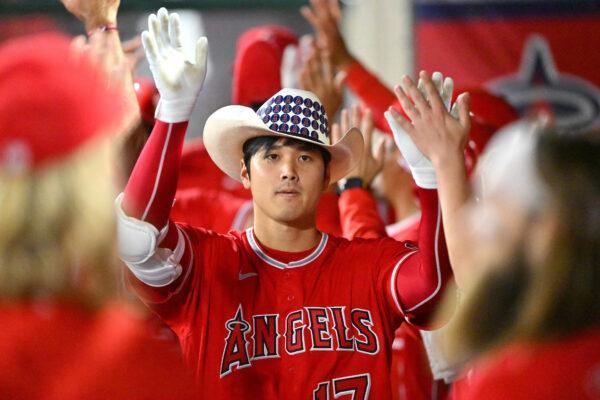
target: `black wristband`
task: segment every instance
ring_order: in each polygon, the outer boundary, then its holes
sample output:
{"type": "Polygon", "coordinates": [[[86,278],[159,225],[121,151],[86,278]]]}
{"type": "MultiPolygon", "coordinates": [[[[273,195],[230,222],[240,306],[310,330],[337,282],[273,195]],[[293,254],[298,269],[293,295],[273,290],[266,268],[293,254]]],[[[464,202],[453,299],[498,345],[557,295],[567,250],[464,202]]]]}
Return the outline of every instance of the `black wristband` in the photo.
{"type": "Polygon", "coordinates": [[[341,186],[341,188],[340,193],[353,188],[363,188],[364,186],[364,182],[362,178],[358,177],[351,177],[347,179],[346,179],[341,186]]]}

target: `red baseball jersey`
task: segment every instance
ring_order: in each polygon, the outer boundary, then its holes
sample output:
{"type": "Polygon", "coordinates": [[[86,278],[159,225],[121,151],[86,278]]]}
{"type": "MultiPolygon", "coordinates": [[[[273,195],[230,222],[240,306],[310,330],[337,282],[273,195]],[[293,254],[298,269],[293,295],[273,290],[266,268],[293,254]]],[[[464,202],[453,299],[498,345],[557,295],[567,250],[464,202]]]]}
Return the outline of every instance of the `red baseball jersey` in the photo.
{"type": "MultiPolygon", "coordinates": [[[[404,319],[420,326],[427,325],[451,275],[443,232],[441,213],[436,190],[418,189],[418,195],[423,212],[419,232],[419,246],[410,242],[399,242],[389,238],[346,240],[322,233],[322,239],[316,247],[300,253],[289,253],[265,248],[258,242],[252,230],[219,234],[199,228],[169,223],[169,229],[159,247],[183,250],[176,280],[162,287],[146,285],[130,274],[132,284],[140,296],[178,335],[186,361],[193,369],[201,388],[200,397],[213,399],[238,398],[331,399],[349,395],[356,399],[389,399],[391,395],[389,363],[394,330],[404,319]]],[[[167,222],[175,193],[178,159],[187,123],[169,124],[158,121],[125,188],[123,210],[132,216],[162,228],[167,222]]],[[[163,268],[174,268],[167,262],[163,268]]]]}
{"type": "Polygon", "coordinates": [[[186,361],[194,370],[204,396],[213,399],[238,398],[331,399],[344,395],[353,395],[355,399],[385,399],[391,397],[389,362],[394,332],[403,319],[417,320],[430,311],[429,302],[438,294],[431,291],[417,268],[405,262],[418,252],[412,245],[389,239],[349,241],[324,234],[317,248],[300,253],[288,253],[267,249],[260,245],[251,230],[221,235],[197,228],[186,226],[181,228],[191,255],[183,277],[167,288],[152,288],[134,279],[134,284],[141,296],[178,335],[186,361]]]}
{"type": "Polygon", "coordinates": [[[477,365],[461,383],[460,391],[455,391],[452,396],[452,400],[504,400],[508,399],[519,400],[576,399],[587,400],[600,399],[600,327],[559,340],[554,340],[543,343],[521,343],[508,345],[477,365]]]}

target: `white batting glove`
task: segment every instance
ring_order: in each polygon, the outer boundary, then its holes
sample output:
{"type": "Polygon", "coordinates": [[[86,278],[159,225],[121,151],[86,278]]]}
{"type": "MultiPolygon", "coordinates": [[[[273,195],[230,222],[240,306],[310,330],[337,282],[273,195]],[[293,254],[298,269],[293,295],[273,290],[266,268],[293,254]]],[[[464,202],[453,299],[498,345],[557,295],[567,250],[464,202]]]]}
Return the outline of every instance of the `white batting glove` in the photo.
{"type": "Polygon", "coordinates": [[[435,170],[429,159],[426,158],[416,146],[408,135],[395,120],[389,111],[385,111],[384,115],[393,133],[395,143],[409,167],[413,178],[418,187],[429,189],[433,189],[437,188],[437,182],[435,170]]]}
{"type": "MultiPolygon", "coordinates": [[[[430,160],[422,154],[409,136],[395,120],[388,110],[384,114],[393,133],[395,143],[409,167],[414,180],[418,187],[429,189],[437,189],[437,180],[435,170],[430,160]]],[[[451,111],[451,103],[454,84],[452,78],[448,77],[444,78],[440,72],[434,72],[432,75],[432,80],[447,110],[451,111]]],[[[417,86],[427,101],[428,98],[422,80],[420,78],[417,86]]]]}
{"type": "Polygon", "coordinates": [[[160,100],[156,110],[156,118],[162,121],[171,123],[187,121],[190,119],[196,100],[205,80],[207,60],[208,44],[206,37],[199,38],[196,44],[195,60],[190,60],[184,53],[181,38],[180,16],[175,13],[169,14],[165,8],[160,8],[157,14],[150,14],[148,21],[149,30],[142,33],[142,41],[153,77],[160,96],[160,100]]]}
{"type": "MultiPolygon", "coordinates": [[[[432,74],[431,78],[438,92],[447,111],[451,112],[451,104],[454,86],[453,78],[448,77],[444,78],[442,73],[436,71],[432,74]]],[[[428,100],[428,96],[425,89],[425,85],[422,79],[419,79],[417,86],[419,90],[422,94],[425,99],[428,100]]]]}

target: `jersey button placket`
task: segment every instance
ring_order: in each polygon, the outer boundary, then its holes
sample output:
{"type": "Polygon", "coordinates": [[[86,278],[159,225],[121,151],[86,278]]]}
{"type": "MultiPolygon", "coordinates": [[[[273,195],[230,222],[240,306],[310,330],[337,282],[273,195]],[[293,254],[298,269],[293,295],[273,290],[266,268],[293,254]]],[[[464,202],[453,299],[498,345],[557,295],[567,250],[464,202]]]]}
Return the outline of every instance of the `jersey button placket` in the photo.
{"type": "Polygon", "coordinates": [[[296,298],[295,294],[294,293],[295,288],[293,283],[292,283],[294,272],[288,268],[283,272],[284,279],[287,284],[288,293],[286,297],[288,304],[291,304],[295,302],[296,298]]]}

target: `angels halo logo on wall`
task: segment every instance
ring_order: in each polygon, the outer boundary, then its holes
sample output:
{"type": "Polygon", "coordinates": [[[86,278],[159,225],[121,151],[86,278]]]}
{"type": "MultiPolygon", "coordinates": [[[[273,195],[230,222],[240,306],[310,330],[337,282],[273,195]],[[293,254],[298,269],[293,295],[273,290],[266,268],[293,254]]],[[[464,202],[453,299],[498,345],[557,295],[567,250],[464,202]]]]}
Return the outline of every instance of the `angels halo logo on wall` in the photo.
{"type": "Polygon", "coordinates": [[[600,37],[598,28],[600,24],[600,0],[414,0],[415,14],[415,70],[439,71],[454,78],[455,86],[463,88],[485,88],[504,97],[525,116],[544,110],[558,127],[575,133],[600,127],[600,37]]]}
{"type": "Polygon", "coordinates": [[[530,110],[545,106],[552,114],[558,127],[579,131],[591,129],[600,126],[600,90],[592,83],[580,77],[560,72],[556,67],[549,44],[542,35],[531,35],[525,44],[520,68],[517,74],[506,75],[488,82],[485,85],[494,93],[505,97],[522,114],[526,114],[530,110]]]}

